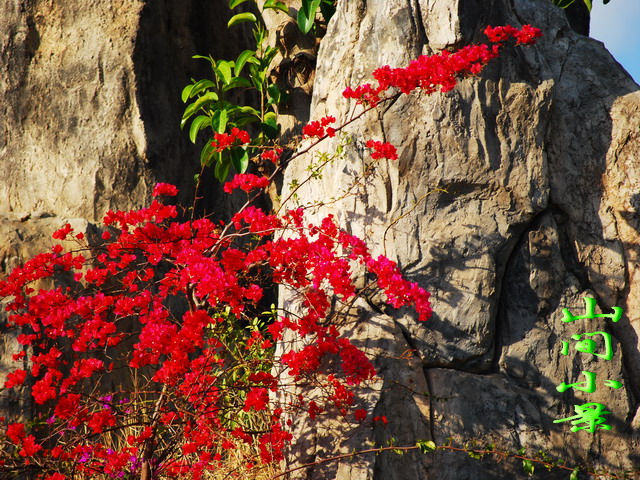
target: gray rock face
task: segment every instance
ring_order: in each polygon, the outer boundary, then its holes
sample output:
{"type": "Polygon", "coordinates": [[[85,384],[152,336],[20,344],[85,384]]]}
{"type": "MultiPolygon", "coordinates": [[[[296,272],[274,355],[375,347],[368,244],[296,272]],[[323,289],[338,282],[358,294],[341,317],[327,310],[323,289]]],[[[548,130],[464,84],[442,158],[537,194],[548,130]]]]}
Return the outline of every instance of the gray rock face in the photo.
{"type": "MultiPolygon", "coordinates": [[[[361,426],[328,435],[341,453],[363,448],[362,437],[384,446],[394,436],[397,445],[413,445],[419,438],[460,445],[472,440],[513,451],[525,446],[532,455],[540,448],[571,463],[609,469],[637,468],[640,387],[638,247],[638,185],[640,178],[640,89],[598,42],[571,31],[561,10],[544,0],[446,2],[431,0],[373,2],[357,0],[341,3],[319,51],[311,118],[332,114],[344,122],[353,108],[341,96],[342,89],[372,80],[369,73],[381,65],[404,66],[419,54],[485,40],[480,32],[488,24],[535,25],[546,35],[534,47],[513,47],[478,77],[463,80],[453,92],[428,96],[416,92],[365,116],[347,128],[347,152],[324,169],[322,178],[310,181],[296,192],[301,205],[325,198],[325,204],[314,208],[316,219],[332,212],[346,228],[376,245],[374,254],[387,253],[413,279],[432,292],[433,319],[421,324],[408,312],[389,311],[375,316],[378,326],[350,332],[355,342],[366,344],[377,360],[383,386],[366,396],[367,408],[390,419],[386,427],[361,426]],[[573,406],[596,401],[606,406],[612,431],[570,432],[571,424],[553,421],[575,415],[573,406]],[[562,341],[571,341],[571,335],[599,331],[612,334],[614,357],[608,361],[573,349],[563,356],[562,341]],[[603,314],[618,306],[626,313],[617,324],[603,318],[562,323],[562,309],[567,308],[575,315],[585,314],[584,296],[594,296],[603,314]],[[399,160],[377,162],[372,174],[365,140],[387,140],[398,147],[399,160]],[[586,380],[581,371],[596,373],[596,392],[590,393],[570,389],[560,394],[556,386],[586,380]],[[346,195],[355,174],[360,180],[355,195],[346,195]],[[606,386],[605,379],[623,382],[620,390],[606,386]],[[398,352],[413,350],[409,360],[397,360],[398,352]],[[427,388],[407,389],[409,380],[427,388]]],[[[290,478],[410,479],[525,478],[520,461],[474,460],[462,453],[440,452],[429,456],[383,454],[327,464],[290,478]]],[[[306,167],[313,161],[311,152],[287,168],[284,185],[307,177],[306,167]]],[[[299,425],[300,432],[315,428],[320,438],[331,432],[332,424],[299,425]]],[[[330,456],[324,449],[306,443],[305,459],[330,456]]],[[[567,471],[555,471],[542,478],[567,478],[567,471]]],[[[338,139],[323,145],[325,151],[334,152],[338,139]]]]}
{"type": "Polygon", "coordinates": [[[4,174],[0,185],[0,213],[42,211],[65,216],[98,219],[110,208],[126,209],[144,205],[156,181],[173,181],[185,190],[184,200],[188,201],[200,152],[178,128],[184,106],[180,100],[180,90],[193,78],[207,75],[204,62],[197,64],[190,56],[210,53],[219,58],[240,53],[245,32],[241,27],[227,32],[226,23],[229,12],[225,1],[209,2],[197,0],[163,1],[95,1],[75,0],[62,2],[3,2],[0,8],[0,31],[2,35],[0,62],[0,163],[4,174]]]}

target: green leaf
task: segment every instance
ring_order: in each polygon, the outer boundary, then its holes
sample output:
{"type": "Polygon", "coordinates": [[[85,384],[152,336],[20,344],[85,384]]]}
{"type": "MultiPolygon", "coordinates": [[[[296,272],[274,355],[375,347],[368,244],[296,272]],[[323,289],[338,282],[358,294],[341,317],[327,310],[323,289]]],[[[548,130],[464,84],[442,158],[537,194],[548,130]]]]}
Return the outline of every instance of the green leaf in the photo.
{"type": "Polygon", "coordinates": [[[219,61],[214,69],[218,77],[222,80],[225,85],[229,84],[230,80],[231,80],[232,76],[231,68],[232,62],[224,61],[219,61]]]}
{"type": "Polygon", "coordinates": [[[279,126],[277,122],[277,115],[273,112],[267,112],[264,117],[264,121],[260,125],[263,132],[267,138],[271,139],[275,139],[279,133],[279,126]]]}
{"type": "Polygon", "coordinates": [[[267,112],[264,117],[264,122],[275,127],[276,125],[277,127],[277,116],[275,112],[267,112]]]}
{"type": "Polygon", "coordinates": [[[194,114],[202,108],[218,100],[218,95],[214,92],[208,92],[189,105],[186,108],[181,121],[181,128],[185,126],[186,121],[194,114]]]}
{"type": "Polygon", "coordinates": [[[469,457],[474,458],[472,459],[480,460],[483,458],[483,454],[477,452],[472,450],[470,450],[466,453],[468,453],[469,457]]]}
{"type": "Polygon", "coordinates": [[[248,166],[249,158],[247,150],[244,148],[235,148],[231,150],[231,161],[233,166],[237,173],[244,173],[248,166]]]}
{"type": "MultiPolygon", "coordinates": [[[[253,33],[256,44],[256,50],[258,50],[260,46],[261,46],[265,39],[266,33],[265,29],[259,28],[257,28],[253,30],[253,33]]],[[[259,23],[258,26],[260,25],[259,23]]]]}
{"type": "Polygon", "coordinates": [[[249,58],[255,58],[255,52],[251,50],[244,50],[238,57],[235,63],[234,72],[236,76],[240,76],[241,72],[249,58]]]}
{"type": "Polygon", "coordinates": [[[250,12],[246,12],[234,15],[229,21],[227,25],[228,29],[232,26],[237,24],[251,21],[255,23],[257,20],[256,16],[250,12]]]}
{"type": "Polygon", "coordinates": [[[270,99],[270,103],[276,104],[280,103],[281,99],[281,94],[280,90],[276,84],[271,84],[267,89],[267,93],[270,99]]]}
{"type": "Polygon", "coordinates": [[[200,157],[201,166],[210,166],[214,157],[219,156],[219,154],[216,150],[211,144],[213,140],[210,138],[207,142],[203,148],[201,152],[200,157]]]}
{"type": "Polygon", "coordinates": [[[210,125],[211,117],[204,115],[198,115],[193,121],[190,128],[189,135],[190,140],[195,144],[198,132],[207,126],[210,125]]]}
{"type": "Polygon", "coordinates": [[[194,84],[192,89],[189,94],[190,99],[191,98],[200,93],[206,89],[211,88],[215,88],[215,84],[210,80],[206,79],[203,79],[194,84]]]}
{"type": "Polygon", "coordinates": [[[212,67],[215,67],[215,60],[210,56],[195,55],[191,57],[194,59],[203,59],[209,61],[212,67]]]}
{"type": "Polygon", "coordinates": [[[260,117],[260,112],[258,111],[254,108],[249,106],[243,106],[238,108],[239,111],[245,114],[253,115],[259,119],[260,117]]]}
{"type": "Polygon", "coordinates": [[[287,5],[282,2],[275,0],[266,0],[263,6],[263,9],[274,9],[283,11],[285,13],[289,13],[289,9],[288,9],[287,5]]]}
{"type": "Polygon", "coordinates": [[[251,83],[248,79],[241,77],[233,77],[229,83],[224,88],[223,86],[223,91],[227,91],[234,88],[242,87],[249,88],[253,85],[251,83]]]}
{"type": "Polygon", "coordinates": [[[217,180],[221,182],[225,182],[229,172],[230,164],[230,160],[227,158],[220,158],[216,165],[214,174],[217,180]]]}
{"type": "Polygon", "coordinates": [[[226,109],[222,109],[214,112],[211,121],[211,126],[215,132],[221,134],[225,132],[228,120],[228,115],[226,109]]]}
{"type": "Polygon", "coordinates": [[[263,133],[268,139],[273,140],[277,138],[279,134],[279,130],[277,127],[275,128],[270,125],[266,123],[261,123],[260,126],[263,133]]]}
{"type": "Polygon", "coordinates": [[[194,86],[194,84],[190,84],[185,87],[184,88],[181,93],[181,98],[183,102],[184,103],[188,102],[187,101],[190,97],[190,93],[194,86]]]}
{"type": "Polygon", "coordinates": [[[589,11],[590,13],[592,9],[592,1],[590,0],[584,0],[584,2],[587,7],[589,11]]]}
{"type": "Polygon", "coordinates": [[[263,87],[265,76],[265,71],[260,69],[255,65],[250,65],[250,78],[254,86],[259,92],[263,92],[263,87]]]}
{"type": "Polygon", "coordinates": [[[435,443],[432,441],[418,440],[416,444],[420,449],[423,454],[431,453],[435,451],[436,451],[437,447],[435,443]]]}
{"type": "Polygon", "coordinates": [[[316,13],[320,5],[321,0],[302,0],[302,4],[297,16],[298,25],[302,33],[307,34],[311,29],[315,21],[316,13]]]}
{"type": "Polygon", "coordinates": [[[325,22],[329,22],[329,21],[335,13],[336,9],[334,1],[330,0],[323,0],[320,5],[320,9],[325,22]]]}
{"type": "Polygon", "coordinates": [[[265,50],[262,62],[263,67],[266,71],[269,67],[270,66],[272,61],[278,53],[279,52],[278,48],[268,46],[265,50]]]}
{"type": "Polygon", "coordinates": [[[578,480],[579,478],[578,474],[579,472],[579,467],[576,467],[572,472],[569,478],[569,480],[578,480]]]}
{"type": "Polygon", "coordinates": [[[256,118],[252,116],[242,115],[234,118],[234,123],[236,127],[241,128],[248,124],[253,123],[259,120],[259,118],[256,118]]]}
{"type": "Polygon", "coordinates": [[[528,476],[532,476],[534,472],[534,466],[531,460],[527,459],[526,459],[522,461],[523,465],[523,470],[528,476]]]}
{"type": "Polygon", "coordinates": [[[243,3],[248,0],[230,0],[229,3],[229,8],[232,9],[243,3]]]}

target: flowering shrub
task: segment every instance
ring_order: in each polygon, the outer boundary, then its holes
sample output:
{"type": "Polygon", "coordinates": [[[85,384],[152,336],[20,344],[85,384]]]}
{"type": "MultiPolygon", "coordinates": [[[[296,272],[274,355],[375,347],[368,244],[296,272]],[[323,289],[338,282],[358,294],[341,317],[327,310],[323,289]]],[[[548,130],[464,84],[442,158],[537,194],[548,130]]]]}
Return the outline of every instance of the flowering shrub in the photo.
{"type": "MultiPolygon", "coordinates": [[[[201,478],[208,472],[224,475],[283,460],[286,446],[293,441],[283,416],[306,415],[313,419],[330,412],[364,422],[367,411],[355,409],[353,387],[369,380],[377,374],[367,356],[341,334],[341,311],[347,311],[362,291],[381,290],[392,307],[413,306],[421,322],[431,315],[428,291],[403,278],[396,264],[383,256],[374,257],[362,240],[341,230],[330,215],[318,225],[306,224],[302,207],[276,216],[250,204],[269,184],[272,179],[243,173],[224,185],[225,192],[241,189],[251,198],[226,224],[205,218],[180,220],[177,207],[160,200],[178,194],[174,185],[156,184],[151,205],[136,211],[108,211],[104,218],[105,229],[100,242],[89,243],[82,232],[75,233],[68,223],[53,234],[53,239],[75,242],[76,248],[66,251],[60,244],[17,268],[0,284],[0,296],[5,298],[9,327],[19,330],[18,341],[24,348],[13,357],[24,366],[6,375],[5,390],[28,385],[37,408],[33,420],[4,419],[0,444],[0,473],[32,472],[44,480],[79,478],[201,478]],[[279,374],[285,372],[297,382],[316,384],[324,395],[279,405],[271,394],[292,387],[281,382],[279,374]],[[302,310],[296,314],[265,307],[265,287],[281,285],[297,293],[302,310]],[[273,345],[286,336],[296,338],[296,348],[283,346],[279,355],[273,345]],[[370,281],[356,289],[355,267],[370,281]]],[[[457,53],[422,57],[403,69],[381,68],[374,73],[378,86],[364,85],[344,92],[369,109],[391,97],[382,96],[394,88],[407,93],[418,87],[431,94],[437,85],[449,91],[460,74],[476,74],[497,52],[508,36],[530,44],[540,32],[527,26],[520,30],[498,27],[486,30],[494,46],[465,47],[457,53]]],[[[250,141],[249,134],[234,127],[230,134],[216,134],[215,149],[235,148],[250,141]]],[[[343,127],[329,128],[336,118],[326,117],[305,127],[304,136],[324,139],[343,127]]],[[[374,158],[398,158],[394,145],[368,140],[374,158]]],[[[261,157],[277,162],[282,151],[275,149],[262,152],[261,157]]],[[[377,416],[372,421],[387,423],[387,417],[377,416]]]]}

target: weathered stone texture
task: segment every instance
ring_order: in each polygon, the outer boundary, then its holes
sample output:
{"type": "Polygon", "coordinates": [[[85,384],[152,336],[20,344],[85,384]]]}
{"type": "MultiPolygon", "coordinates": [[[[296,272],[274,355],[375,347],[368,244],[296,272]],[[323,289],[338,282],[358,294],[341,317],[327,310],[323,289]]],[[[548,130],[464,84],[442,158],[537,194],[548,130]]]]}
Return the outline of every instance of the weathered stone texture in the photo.
{"type": "MultiPolygon", "coordinates": [[[[410,378],[429,387],[409,395],[393,388],[381,388],[367,398],[369,410],[388,416],[390,426],[363,434],[383,445],[393,436],[409,446],[418,439],[491,442],[512,451],[524,446],[534,452],[540,448],[575,463],[589,463],[595,468],[629,468],[638,467],[640,385],[638,248],[640,89],[599,42],[572,32],[563,13],[546,0],[486,1],[393,0],[378,2],[358,0],[342,2],[319,51],[311,118],[334,114],[340,122],[349,118],[351,106],[339,95],[345,86],[370,81],[370,72],[381,65],[403,66],[419,54],[482,40],[481,29],[488,24],[532,24],[543,29],[544,36],[535,47],[513,47],[477,78],[466,79],[452,92],[427,96],[417,92],[386,105],[346,128],[352,145],[317,178],[296,191],[301,203],[327,199],[314,215],[334,214],[347,229],[377,244],[375,254],[386,252],[410,277],[431,291],[435,315],[424,325],[407,312],[387,311],[375,318],[382,325],[396,325],[387,347],[390,358],[407,349],[413,349],[412,361],[396,362],[392,371],[385,369],[385,355],[379,357],[383,383],[394,385],[391,379],[410,378]],[[615,358],[596,361],[574,350],[562,356],[561,343],[573,334],[602,330],[613,333],[615,358]],[[612,431],[570,433],[570,424],[552,421],[573,415],[572,405],[598,401],[609,407],[612,431]],[[627,313],[618,324],[603,319],[562,324],[562,308],[582,315],[586,296],[594,296],[605,313],[619,305],[627,313]],[[363,141],[386,139],[398,147],[398,162],[377,162],[373,174],[367,174],[368,155],[363,141]],[[579,381],[583,370],[597,373],[597,392],[556,392],[557,384],[579,381]],[[355,173],[359,177],[358,196],[343,196],[355,173]],[[623,381],[624,388],[615,391],[602,384],[607,379],[623,381]],[[406,425],[425,425],[409,433],[406,425]],[[427,409],[416,407],[427,399],[427,409]]],[[[524,476],[519,462],[478,461],[450,452],[421,458],[383,455],[358,459],[359,473],[348,477],[338,474],[351,460],[305,472],[305,478],[398,479],[463,479],[516,478],[524,476]]],[[[370,346],[372,354],[381,354],[373,339],[386,338],[389,329],[352,331],[353,338],[370,346]]],[[[305,178],[311,154],[299,159],[287,170],[284,183],[305,178]]],[[[342,452],[363,447],[342,431],[342,452]]],[[[567,478],[567,472],[555,472],[539,478],[567,478]]],[[[322,147],[331,152],[338,139],[322,147]]],[[[325,453],[311,450],[317,460],[325,453]]]]}
{"type": "Polygon", "coordinates": [[[163,1],[69,1],[61,2],[28,0],[3,2],[0,8],[0,32],[2,36],[0,61],[0,160],[3,176],[0,186],[0,213],[43,211],[58,215],[98,219],[110,208],[124,209],[144,205],[156,181],[172,181],[190,192],[199,154],[178,127],[184,106],[180,100],[180,92],[193,76],[206,76],[205,63],[197,64],[190,56],[211,53],[217,57],[230,56],[241,51],[243,28],[228,32],[225,25],[229,12],[225,1],[207,2],[199,0],[163,1]]]}

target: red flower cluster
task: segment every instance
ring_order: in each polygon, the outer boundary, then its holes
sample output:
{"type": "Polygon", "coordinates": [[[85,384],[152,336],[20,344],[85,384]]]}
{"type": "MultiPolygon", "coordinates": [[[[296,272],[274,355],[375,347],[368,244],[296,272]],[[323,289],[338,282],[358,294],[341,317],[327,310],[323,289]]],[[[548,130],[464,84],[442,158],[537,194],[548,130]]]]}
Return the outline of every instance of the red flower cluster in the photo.
{"type": "Polygon", "coordinates": [[[331,137],[335,136],[336,132],[334,128],[327,126],[336,121],[335,117],[331,116],[326,116],[318,120],[309,122],[308,124],[303,127],[302,132],[305,137],[315,137],[322,138],[326,136],[331,137]]]}
{"type": "Polygon", "coordinates": [[[224,190],[226,193],[230,193],[235,189],[239,188],[246,192],[256,189],[263,189],[269,186],[269,179],[265,177],[259,177],[253,174],[236,174],[232,180],[232,181],[225,183],[224,190]]]}
{"type": "Polygon", "coordinates": [[[217,151],[221,151],[233,146],[238,145],[244,145],[249,144],[251,140],[250,135],[246,131],[233,127],[229,134],[225,133],[220,134],[215,132],[214,136],[214,140],[211,144],[217,151]]]}
{"type": "Polygon", "coordinates": [[[7,379],[5,382],[4,388],[8,389],[17,386],[21,385],[25,382],[27,373],[26,370],[19,369],[11,372],[7,375],[7,379]]]}
{"type": "Polygon", "coordinates": [[[501,26],[495,27],[487,26],[484,32],[491,42],[498,43],[506,41],[511,38],[515,38],[518,44],[530,44],[535,43],[536,38],[542,37],[542,33],[540,29],[527,25],[523,26],[520,30],[512,26],[506,25],[508,26],[501,26]]]}
{"type": "MultiPolygon", "coordinates": [[[[159,423],[178,432],[185,439],[180,451],[193,460],[179,465],[169,459],[166,469],[194,473],[219,467],[218,445],[234,448],[232,437],[255,445],[263,462],[281,461],[284,446],[293,438],[280,425],[281,409],[272,407],[268,391],[283,388],[268,370],[272,367],[265,353],[286,330],[303,340],[302,347],[285,352],[279,360],[293,377],[315,378],[316,384],[326,383],[324,403],[317,399],[303,409],[312,417],[336,407],[344,416],[355,401],[351,387],[372,378],[376,372],[366,355],[341,334],[334,324],[331,302],[345,301],[357,295],[350,262],[357,261],[374,274],[393,306],[415,304],[423,321],[429,314],[428,292],[402,278],[394,264],[383,257],[374,260],[361,240],[340,230],[331,215],[318,226],[305,225],[302,209],[288,211],[283,217],[267,214],[252,205],[241,209],[224,230],[207,218],[184,223],[176,221],[177,209],[154,200],[149,207],[129,212],[108,212],[103,220],[112,230],[91,258],[64,252],[60,245],[15,269],[0,285],[0,295],[8,298],[9,325],[29,330],[18,337],[21,343],[34,349],[32,354],[15,354],[16,361],[28,360],[32,370],[17,369],[6,377],[5,388],[23,385],[28,375],[33,379],[32,396],[45,414],[40,424],[63,433],[52,449],[35,443],[36,435],[27,435],[23,423],[8,424],[5,434],[26,463],[31,458],[72,460],[88,473],[136,472],[147,443],[159,441],[151,419],[119,450],[106,449],[97,439],[129,424],[128,417],[140,418],[138,409],[147,402],[130,397],[146,398],[149,390],[170,396],[170,403],[159,403],[159,423]],[[240,360],[257,355],[246,378],[233,382],[226,372],[240,367],[231,361],[224,333],[261,299],[263,292],[259,283],[269,276],[274,283],[289,286],[301,293],[301,315],[274,319],[268,328],[245,335],[238,346],[240,360]],[[130,392],[118,402],[113,394],[96,399],[85,393],[85,384],[110,375],[113,363],[152,373],[142,393],[130,392]],[[223,418],[232,410],[254,414],[270,412],[271,421],[269,433],[253,434],[249,425],[228,430],[223,418]],[[71,286],[36,290],[29,286],[35,281],[66,273],[71,272],[71,286]],[[234,248],[230,239],[249,234],[258,236],[248,249],[234,248]],[[167,306],[181,298],[189,308],[177,317],[167,306]],[[125,357],[112,357],[119,350],[125,357]]],[[[225,186],[225,190],[263,188],[268,184],[267,178],[240,174],[225,186]]],[[[156,195],[174,195],[178,191],[172,185],[162,184],[153,189],[156,195]]],[[[54,234],[60,240],[73,234],[73,229],[67,224],[54,234]]]]}
{"type": "Polygon", "coordinates": [[[268,404],[269,398],[267,388],[252,388],[247,395],[244,407],[244,411],[248,411],[252,409],[256,411],[266,410],[268,404]]]}
{"type": "Polygon", "coordinates": [[[270,149],[263,152],[260,156],[262,159],[271,161],[272,163],[277,164],[278,160],[279,160],[283,150],[282,148],[273,148],[275,149],[270,149]]]}
{"type": "Polygon", "coordinates": [[[163,195],[170,196],[175,196],[179,193],[177,187],[171,184],[165,183],[157,183],[153,190],[152,196],[155,197],[163,195]]]}
{"type": "Polygon", "coordinates": [[[359,103],[365,103],[375,107],[382,99],[382,94],[390,89],[395,88],[406,94],[418,88],[428,93],[433,93],[439,87],[442,92],[450,91],[455,87],[458,77],[467,74],[478,74],[487,64],[490,60],[497,57],[503,42],[509,38],[515,38],[518,44],[531,44],[542,35],[539,29],[526,25],[521,30],[511,26],[501,27],[488,27],[485,31],[491,42],[496,43],[491,48],[487,44],[466,46],[454,53],[446,51],[430,56],[424,55],[419,57],[404,68],[392,68],[388,66],[384,66],[373,72],[373,76],[378,82],[377,87],[370,84],[359,85],[355,88],[347,87],[343,93],[343,97],[355,99],[359,103]]]}
{"type": "Polygon", "coordinates": [[[395,146],[390,143],[385,143],[377,141],[371,140],[367,140],[366,147],[375,150],[371,155],[372,158],[377,159],[386,158],[392,160],[397,160],[398,156],[395,146]]]}

